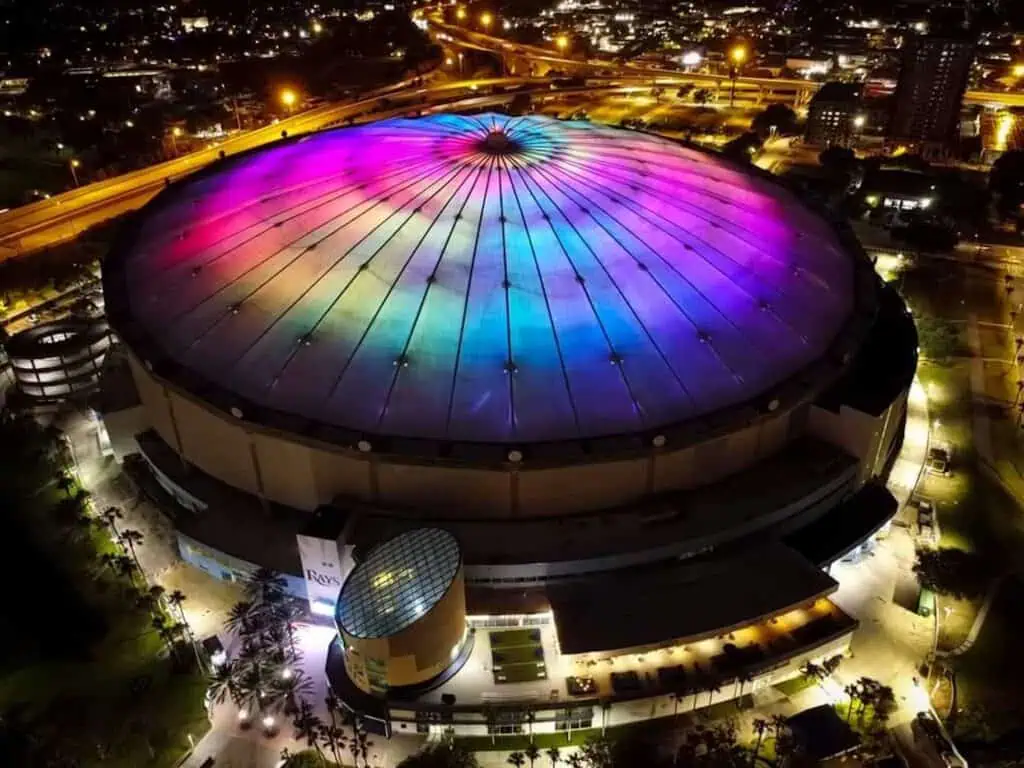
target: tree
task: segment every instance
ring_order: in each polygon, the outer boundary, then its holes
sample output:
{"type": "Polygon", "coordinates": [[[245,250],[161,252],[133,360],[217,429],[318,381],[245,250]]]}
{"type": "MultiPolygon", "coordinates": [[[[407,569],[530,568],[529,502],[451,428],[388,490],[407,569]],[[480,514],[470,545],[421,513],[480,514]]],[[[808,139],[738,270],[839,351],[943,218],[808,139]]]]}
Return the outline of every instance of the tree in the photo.
{"type": "Polygon", "coordinates": [[[585,760],[584,755],[578,751],[570,754],[566,760],[570,768],[583,768],[585,760]]]}
{"type": "Polygon", "coordinates": [[[849,705],[847,713],[846,722],[849,723],[852,714],[855,708],[855,703],[859,698],[861,691],[858,685],[851,683],[844,686],[844,691],[850,699],[849,705]]]}
{"type": "Polygon", "coordinates": [[[823,660],[822,665],[821,665],[826,677],[829,677],[837,671],[843,660],[843,656],[840,654],[836,654],[823,660]]]}
{"type": "Polygon", "coordinates": [[[938,549],[919,549],[913,571],[924,588],[930,589],[938,594],[951,596],[958,599],[966,599],[978,596],[984,592],[988,585],[991,575],[987,562],[978,554],[955,548],[942,548],[938,549]]]}
{"type": "Polygon", "coordinates": [[[797,123],[796,113],[788,105],[775,103],[770,105],[754,117],[751,124],[751,130],[763,139],[771,135],[773,129],[780,135],[791,135],[796,133],[797,123]]]}
{"type": "Polygon", "coordinates": [[[56,478],[55,483],[60,490],[70,497],[72,489],[75,483],[74,479],[66,472],[61,471],[56,478]]]}
{"type": "Polygon", "coordinates": [[[118,536],[117,521],[123,519],[123,515],[120,509],[114,506],[109,506],[100,513],[99,517],[108,527],[115,538],[118,536]]]}
{"type": "Polygon", "coordinates": [[[228,661],[214,670],[210,677],[209,693],[211,700],[219,704],[223,704],[225,700],[229,698],[236,703],[240,700],[241,696],[232,662],[228,661]]]}
{"type": "Polygon", "coordinates": [[[1024,150],[1011,150],[1002,154],[994,163],[989,175],[989,188],[996,200],[996,208],[1000,215],[1005,218],[1019,213],[1021,205],[1024,201],[1024,150]]]}
{"type": "Polygon", "coordinates": [[[141,546],[144,541],[144,537],[142,533],[133,529],[123,529],[119,536],[119,540],[129,551],[140,571],[142,570],[137,555],[136,546],[141,546]]]}
{"type": "Polygon", "coordinates": [[[507,758],[507,763],[515,768],[523,768],[526,761],[525,755],[521,752],[517,751],[513,751],[507,758]]]}
{"type": "Polygon", "coordinates": [[[426,744],[420,752],[408,757],[398,764],[397,768],[478,768],[478,762],[474,753],[461,746],[447,734],[440,742],[426,744]]]}
{"type": "Polygon", "coordinates": [[[724,145],[721,151],[722,155],[727,157],[735,162],[743,164],[749,164],[752,157],[762,145],[761,140],[756,133],[748,132],[736,138],[724,145]]]}
{"type": "Polygon", "coordinates": [[[857,162],[855,152],[851,149],[838,146],[831,146],[822,151],[819,155],[819,162],[822,167],[836,173],[848,173],[857,162]]]}
{"type": "Polygon", "coordinates": [[[712,92],[706,88],[700,88],[693,92],[692,98],[694,103],[698,105],[704,105],[713,100],[712,92]]]}
{"type": "Polygon", "coordinates": [[[549,760],[552,768],[557,768],[559,761],[560,763],[561,756],[560,749],[556,746],[552,746],[547,749],[545,753],[549,760]]]}
{"type": "MultiPolygon", "coordinates": [[[[324,727],[323,723],[315,714],[312,707],[308,702],[303,701],[299,703],[298,711],[293,719],[294,736],[297,741],[305,742],[308,747],[316,750],[320,757],[323,758],[323,753],[321,749],[321,734],[324,727]]],[[[335,761],[340,763],[335,752],[335,761]]]]}
{"type": "Polygon", "coordinates": [[[826,677],[823,667],[813,662],[807,661],[801,668],[801,672],[805,678],[819,685],[826,677]]]}
{"type": "Polygon", "coordinates": [[[914,318],[920,346],[925,355],[929,358],[941,361],[947,360],[958,352],[961,348],[960,333],[959,329],[947,320],[940,318],[922,316],[914,318]]]}
{"type": "Polygon", "coordinates": [[[187,599],[186,595],[179,590],[173,590],[167,597],[167,601],[170,606],[176,609],[183,623],[188,624],[183,611],[182,605],[187,599]]]}
{"type": "Polygon", "coordinates": [[[347,738],[343,729],[333,724],[324,724],[320,729],[320,740],[322,744],[330,750],[337,764],[341,766],[341,754],[344,750],[347,744],[347,738]]]}
{"type": "Polygon", "coordinates": [[[755,765],[760,752],[761,744],[766,733],[770,730],[771,726],[770,722],[762,718],[755,718],[752,722],[752,728],[756,737],[756,741],[750,762],[751,766],[755,765]]]}
{"type": "Polygon", "coordinates": [[[530,768],[534,768],[534,764],[536,760],[540,755],[541,751],[533,741],[531,741],[524,750],[523,753],[530,764],[530,768]]]}

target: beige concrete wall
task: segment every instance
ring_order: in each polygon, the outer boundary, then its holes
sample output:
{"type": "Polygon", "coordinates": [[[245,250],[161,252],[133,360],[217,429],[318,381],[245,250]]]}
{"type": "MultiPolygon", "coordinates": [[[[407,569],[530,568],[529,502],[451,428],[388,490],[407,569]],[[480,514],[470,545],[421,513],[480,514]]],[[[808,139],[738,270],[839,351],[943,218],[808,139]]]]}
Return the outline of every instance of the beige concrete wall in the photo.
{"type": "Polygon", "coordinates": [[[367,457],[355,457],[342,452],[325,448],[311,449],[311,468],[319,502],[327,503],[339,495],[367,502],[373,501],[371,476],[372,470],[371,460],[367,457]]]}
{"type": "Polygon", "coordinates": [[[473,512],[504,517],[511,512],[511,496],[509,475],[506,471],[381,462],[377,467],[380,502],[388,505],[443,509],[447,512],[473,512]]]}
{"type": "Polygon", "coordinates": [[[174,420],[181,440],[182,452],[186,459],[203,471],[239,489],[258,495],[259,489],[248,436],[243,428],[229,416],[217,414],[198,405],[176,392],[171,392],[171,401],[174,420]]]}
{"type": "Polygon", "coordinates": [[[590,509],[612,507],[640,497],[645,493],[648,458],[637,458],[631,460],[537,470],[524,469],[518,475],[518,513],[523,516],[563,514],[590,509]]]}
{"type": "Polygon", "coordinates": [[[873,448],[876,448],[885,415],[878,418],[842,405],[838,413],[816,406],[811,406],[808,419],[808,432],[812,435],[838,446],[851,455],[863,460],[873,456],[873,448]]]}
{"type": "Polygon", "coordinates": [[[275,436],[253,431],[248,436],[255,454],[266,497],[299,509],[314,509],[319,505],[318,490],[313,469],[313,448],[275,436]]]}
{"type": "Polygon", "coordinates": [[[657,454],[654,464],[654,492],[658,493],[678,489],[687,488],[698,483],[696,456],[696,447],[691,446],[680,450],[670,451],[667,446],[664,451],[657,454]]]}
{"type": "Polygon", "coordinates": [[[180,453],[181,449],[174,429],[169,405],[164,386],[154,378],[134,356],[129,355],[128,359],[132,373],[141,402],[147,413],[147,421],[168,446],[180,453]]]}
{"type": "Polygon", "coordinates": [[[103,414],[102,419],[104,427],[107,432],[114,458],[120,465],[126,456],[132,453],[137,453],[139,449],[134,437],[150,427],[149,414],[145,407],[141,404],[136,406],[103,414]]]}

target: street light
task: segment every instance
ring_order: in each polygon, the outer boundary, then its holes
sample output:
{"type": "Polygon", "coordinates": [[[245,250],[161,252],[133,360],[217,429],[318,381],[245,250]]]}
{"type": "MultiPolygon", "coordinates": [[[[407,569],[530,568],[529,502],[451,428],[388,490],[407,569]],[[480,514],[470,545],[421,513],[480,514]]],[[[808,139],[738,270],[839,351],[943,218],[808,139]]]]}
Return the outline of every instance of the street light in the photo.
{"type": "Polygon", "coordinates": [[[1015,64],[1012,68],[1012,76],[1019,78],[1024,77],[1024,63],[1019,64],[1015,64]]]}
{"type": "Polygon", "coordinates": [[[320,34],[323,30],[322,24],[318,21],[314,21],[312,25],[312,32],[315,34],[320,34]]]}
{"type": "Polygon", "coordinates": [[[556,47],[562,52],[566,51],[569,45],[569,38],[565,35],[559,35],[555,40],[556,47]]]}
{"type": "Polygon", "coordinates": [[[748,52],[745,46],[741,45],[737,45],[732,48],[729,54],[730,59],[733,63],[731,68],[732,78],[730,96],[730,107],[734,106],[735,91],[736,83],[740,68],[746,60],[748,56],[748,52]]]}
{"type": "Polygon", "coordinates": [[[287,88],[282,90],[279,96],[281,102],[287,109],[290,112],[298,100],[295,91],[287,88]]]}
{"type": "Polygon", "coordinates": [[[79,180],[77,174],[77,169],[80,165],[80,161],[73,158],[69,161],[69,165],[76,189],[79,185],[79,180]]]}
{"type": "Polygon", "coordinates": [[[181,136],[183,132],[179,126],[174,126],[171,131],[172,148],[175,156],[178,156],[177,138],[181,136]]]}
{"type": "Polygon", "coordinates": [[[456,18],[459,20],[465,20],[467,15],[466,11],[463,7],[459,7],[456,11],[456,18]]]}
{"type": "Polygon", "coordinates": [[[491,13],[484,11],[480,16],[480,23],[485,29],[489,29],[493,21],[493,17],[491,13]]]}
{"type": "Polygon", "coordinates": [[[856,129],[861,129],[865,126],[866,122],[866,117],[863,115],[858,115],[853,118],[853,124],[856,129]]]}

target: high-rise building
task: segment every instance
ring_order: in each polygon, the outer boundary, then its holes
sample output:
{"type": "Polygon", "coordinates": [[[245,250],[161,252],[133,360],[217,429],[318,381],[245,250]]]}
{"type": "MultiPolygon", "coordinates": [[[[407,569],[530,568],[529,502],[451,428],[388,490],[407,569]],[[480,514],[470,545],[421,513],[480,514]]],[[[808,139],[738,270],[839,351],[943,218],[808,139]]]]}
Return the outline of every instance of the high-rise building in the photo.
{"type": "Polygon", "coordinates": [[[891,138],[922,145],[925,150],[948,147],[956,135],[961,107],[976,49],[976,41],[964,30],[909,37],[903,45],[901,69],[894,101],[895,105],[889,132],[891,138]]]}
{"type": "Polygon", "coordinates": [[[824,147],[835,146],[848,147],[859,128],[863,127],[859,86],[837,82],[828,82],[816,93],[809,106],[805,134],[806,143],[824,147]]]}

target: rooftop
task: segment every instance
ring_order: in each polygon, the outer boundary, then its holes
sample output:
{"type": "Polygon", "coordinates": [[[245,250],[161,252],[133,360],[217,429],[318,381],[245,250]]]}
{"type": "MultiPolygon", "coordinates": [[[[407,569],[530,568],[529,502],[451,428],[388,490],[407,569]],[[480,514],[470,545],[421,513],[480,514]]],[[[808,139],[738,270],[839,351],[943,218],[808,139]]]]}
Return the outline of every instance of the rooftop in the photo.
{"type": "Polygon", "coordinates": [[[377,546],[352,570],[342,587],[336,607],[336,617],[339,627],[349,635],[361,638],[390,637],[411,625],[431,610],[450,588],[461,565],[461,558],[458,542],[451,534],[438,528],[420,528],[399,535],[377,546]]]}
{"type": "Polygon", "coordinates": [[[109,312],[121,336],[154,370],[254,419],[262,410],[315,427],[322,425],[373,437],[510,445],[646,433],[750,403],[820,360],[841,335],[854,307],[854,258],[829,225],[777,184],[665,139],[596,125],[532,117],[438,115],[417,119],[394,119],[306,136],[235,157],[171,186],[143,211],[104,267],[109,312]]]}

